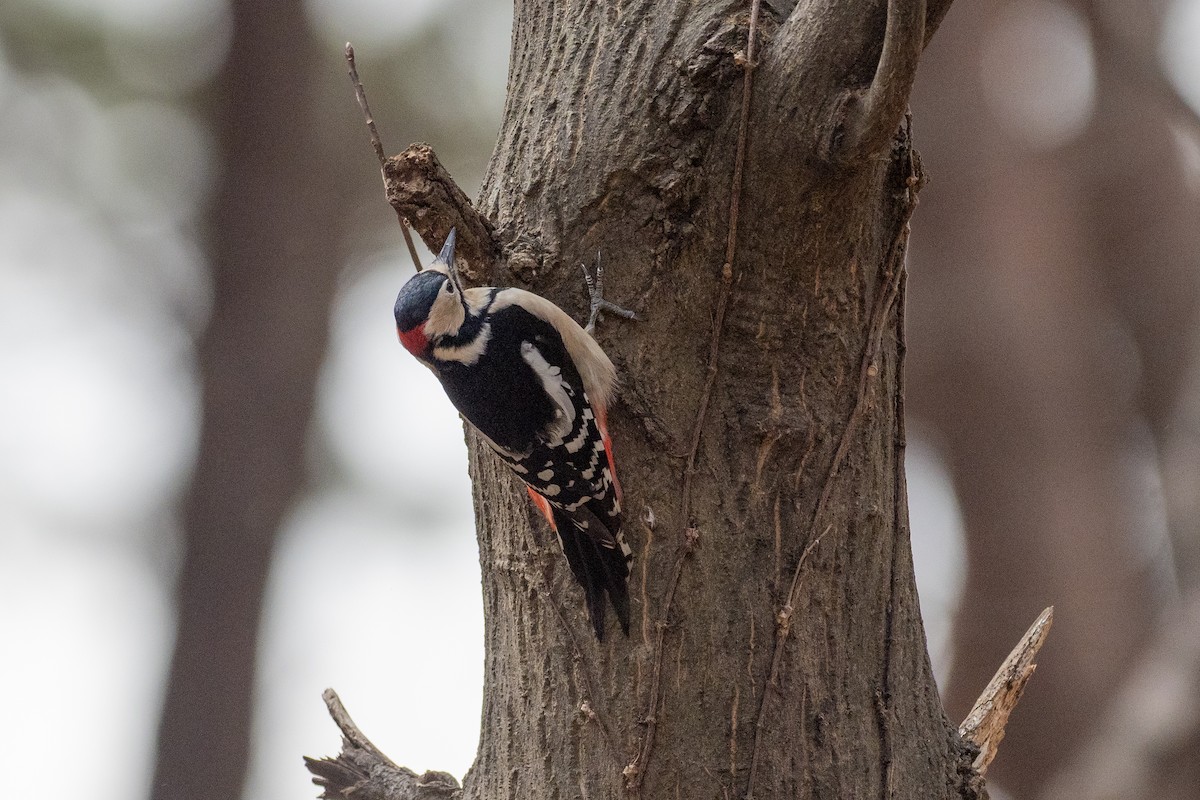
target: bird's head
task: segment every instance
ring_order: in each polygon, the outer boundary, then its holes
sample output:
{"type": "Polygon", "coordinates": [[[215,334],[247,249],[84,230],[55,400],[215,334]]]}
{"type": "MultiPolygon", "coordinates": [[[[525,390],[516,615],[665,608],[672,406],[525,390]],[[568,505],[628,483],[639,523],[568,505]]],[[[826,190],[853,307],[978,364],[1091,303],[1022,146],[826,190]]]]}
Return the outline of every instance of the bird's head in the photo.
{"type": "Polygon", "coordinates": [[[440,336],[453,335],[462,325],[467,313],[467,307],[454,265],[456,231],[452,228],[443,247],[432,265],[412,277],[401,289],[396,300],[394,311],[399,338],[404,347],[417,357],[427,357],[432,342],[440,336]]]}

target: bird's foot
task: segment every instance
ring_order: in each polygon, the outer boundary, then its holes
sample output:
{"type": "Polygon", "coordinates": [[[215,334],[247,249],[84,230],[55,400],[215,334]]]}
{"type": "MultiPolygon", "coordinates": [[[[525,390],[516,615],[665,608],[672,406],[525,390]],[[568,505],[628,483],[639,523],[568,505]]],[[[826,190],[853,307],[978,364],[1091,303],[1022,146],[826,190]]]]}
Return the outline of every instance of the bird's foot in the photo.
{"type": "Polygon", "coordinates": [[[600,319],[602,312],[608,312],[626,319],[635,320],[640,319],[635,312],[617,305],[603,298],[603,268],[598,250],[595,264],[594,277],[589,271],[585,263],[580,265],[589,294],[590,310],[588,321],[584,330],[591,336],[594,332],[595,326],[600,319]]]}

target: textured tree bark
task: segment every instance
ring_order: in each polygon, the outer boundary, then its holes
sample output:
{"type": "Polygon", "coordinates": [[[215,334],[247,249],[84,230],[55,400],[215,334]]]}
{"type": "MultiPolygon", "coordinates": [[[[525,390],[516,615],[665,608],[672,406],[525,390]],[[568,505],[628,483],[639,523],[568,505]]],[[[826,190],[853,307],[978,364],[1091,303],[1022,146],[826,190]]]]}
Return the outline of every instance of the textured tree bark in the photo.
{"type": "Polygon", "coordinates": [[[908,145],[892,117],[885,140],[841,167],[826,160],[845,92],[871,85],[884,37],[886,4],[816,2],[763,8],[761,57],[755,72],[732,289],[693,475],[684,472],[705,387],[728,232],[743,74],[735,56],[747,48],[748,9],[743,4],[632,3],[619,6],[517,2],[506,117],[479,203],[509,260],[500,280],[530,286],[568,308],[582,310],[576,264],[603,252],[611,296],[644,310],[645,323],[606,327],[600,337],[625,379],[612,419],[635,554],[634,637],[594,643],[555,547],[506,471],[478,442],[471,447],[487,621],[485,704],[479,756],[463,787],[467,797],[617,796],[624,787],[649,797],[848,796],[955,797],[971,791],[962,775],[970,759],[944,717],[930,673],[912,578],[902,489],[898,305],[884,298],[898,286],[894,249],[910,210],[908,145]],[[778,617],[797,572],[802,581],[772,684],[778,617]],[[883,337],[877,358],[863,364],[873,335],[883,337]],[[824,534],[800,573],[801,553],[824,534]]]}
{"type": "Polygon", "coordinates": [[[582,316],[584,303],[578,265],[602,251],[609,297],[642,311],[644,323],[602,326],[599,337],[625,381],[610,418],[625,492],[626,532],[634,549],[634,635],[595,642],[557,547],[507,469],[470,436],[485,604],[485,699],[479,754],[461,789],[466,798],[651,797],[976,797],[983,791],[970,766],[974,754],[944,717],[928,661],[911,566],[903,471],[903,256],[921,170],[902,119],[917,55],[950,3],[884,2],[763,3],[755,52],[747,47],[751,3],[637,2],[606,4],[517,0],[506,116],[479,201],[503,258],[491,280],[532,288],[582,316]],[[738,157],[744,91],[752,73],[743,164],[738,157]]]}

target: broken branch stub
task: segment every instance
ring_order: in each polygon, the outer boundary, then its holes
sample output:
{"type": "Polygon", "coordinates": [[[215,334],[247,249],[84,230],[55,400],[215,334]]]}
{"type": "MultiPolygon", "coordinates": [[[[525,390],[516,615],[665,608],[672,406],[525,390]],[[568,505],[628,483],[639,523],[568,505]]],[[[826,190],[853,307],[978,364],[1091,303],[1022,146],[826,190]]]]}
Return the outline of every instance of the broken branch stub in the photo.
{"type": "Polygon", "coordinates": [[[313,783],[322,789],[321,800],[439,800],[461,800],[462,790],[455,778],[447,772],[428,771],[420,775],[391,761],[365,736],[349,716],[337,695],[331,688],[322,693],[329,712],[343,734],[342,752],[335,758],[304,758],[306,766],[313,775],[313,783]]]}
{"type": "Polygon", "coordinates": [[[398,155],[388,158],[383,167],[386,196],[392,207],[410,223],[431,251],[438,252],[452,228],[458,229],[455,256],[459,271],[473,284],[486,283],[499,256],[491,223],[475,209],[470,200],[442,165],[429,145],[417,142],[398,155]]]}
{"type": "Polygon", "coordinates": [[[1022,637],[995,674],[959,728],[960,736],[980,749],[972,766],[982,776],[996,754],[1000,742],[1004,736],[1007,722],[1036,666],[1034,659],[1046,639],[1053,621],[1053,606],[1042,612],[1022,637]]]}

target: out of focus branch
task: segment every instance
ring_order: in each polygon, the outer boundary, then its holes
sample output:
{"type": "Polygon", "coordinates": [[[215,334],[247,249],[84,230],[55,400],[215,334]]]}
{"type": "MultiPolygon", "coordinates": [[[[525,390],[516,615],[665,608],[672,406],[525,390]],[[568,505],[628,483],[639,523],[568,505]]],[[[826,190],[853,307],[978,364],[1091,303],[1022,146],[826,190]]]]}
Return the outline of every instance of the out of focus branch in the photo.
{"type": "Polygon", "coordinates": [[[328,688],[323,694],[329,713],[343,734],[343,749],[337,758],[316,759],[305,757],[305,765],[314,776],[313,783],[322,788],[321,800],[439,800],[461,800],[462,791],[456,779],[446,772],[428,771],[421,775],[395,764],[366,737],[352,720],[334,690],[328,688]]]}
{"type": "Polygon", "coordinates": [[[1080,751],[1050,782],[1045,797],[1055,800],[1062,798],[1120,797],[1130,799],[1192,796],[1180,772],[1193,766],[1200,736],[1200,626],[1200,591],[1194,591],[1180,606],[1164,616],[1124,683],[1112,695],[1111,704],[1080,751]],[[1164,770],[1164,764],[1178,765],[1164,770]]]}
{"type": "Polygon", "coordinates": [[[1036,666],[1034,659],[1046,639],[1053,620],[1053,606],[1042,612],[1004,661],[959,728],[960,735],[980,749],[973,765],[979,774],[983,775],[996,754],[1000,741],[1004,738],[1006,724],[1036,666]]]}
{"type": "Polygon", "coordinates": [[[1099,57],[1107,57],[1125,73],[1138,81],[1166,106],[1169,112],[1183,118],[1192,126],[1200,129],[1200,114],[1183,96],[1172,80],[1168,77],[1159,61],[1156,48],[1141,46],[1115,24],[1110,15],[1096,0],[1080,0],[1078,8],[1089,24],[1095,49],[1099,57]]]}
{"type": "Polygon", "coordinates": [[[927,0],[927,4],[926,15],[924,24],[923,45],[927,46],[939,27],[953,0],[927,0]]]}

